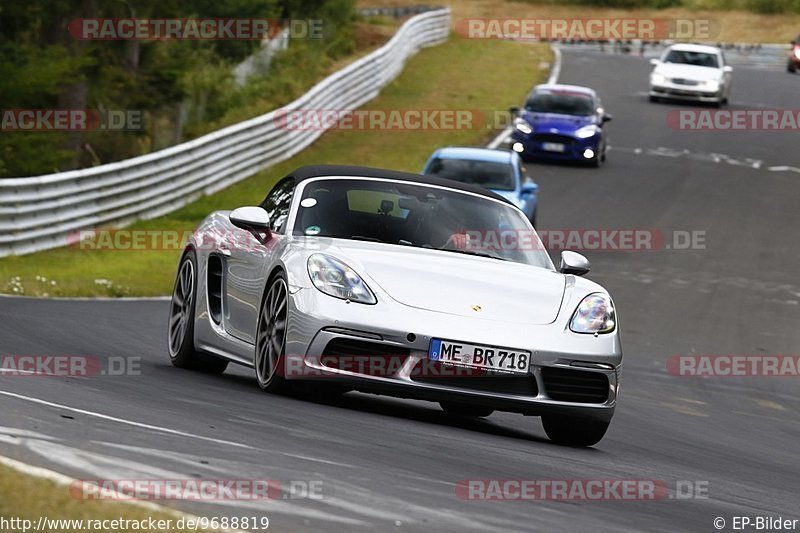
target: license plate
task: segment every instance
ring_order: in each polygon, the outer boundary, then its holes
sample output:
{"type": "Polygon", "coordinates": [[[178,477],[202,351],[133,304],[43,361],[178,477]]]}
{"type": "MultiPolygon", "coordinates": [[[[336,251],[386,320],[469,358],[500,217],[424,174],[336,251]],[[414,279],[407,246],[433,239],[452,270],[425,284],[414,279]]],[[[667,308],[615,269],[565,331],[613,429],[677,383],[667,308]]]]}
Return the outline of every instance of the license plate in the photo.
{"type": "Polygon", "coordinates": [[[429,349],[429,359],[447,364],[514,373],[527,373],[529,368],[531,353],[527,351],[501,347],[471,344],[438,339],[433,339],[429,349]]]}
{"type": "Polygon", "coordinates": [[[562,143],[551,143],[547,142],[542,144],[542,149],[546,151],[557,152],[564,152],[566,146],[562,143]]]}

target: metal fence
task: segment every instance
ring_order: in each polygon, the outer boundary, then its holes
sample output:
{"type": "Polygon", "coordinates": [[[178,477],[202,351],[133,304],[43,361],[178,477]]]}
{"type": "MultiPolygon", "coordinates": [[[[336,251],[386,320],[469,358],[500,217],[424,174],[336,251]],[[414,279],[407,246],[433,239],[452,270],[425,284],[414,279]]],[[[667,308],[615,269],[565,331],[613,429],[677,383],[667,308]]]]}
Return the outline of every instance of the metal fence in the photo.
{"type": "Polygon", "coordinates": [[[69,244],[79,231],[106,225],[120,226],[137,220],[153,218],[173,211],[200,197],[217,191],[291,157],[313,143],[324,131],[317,129],[288,129],[279,125],[283,111],[303,109],[355,109],[373,98],[400,73],[406,60],[421,48],[437,44],[447,39],[450,23],[450,9],[435,9],[415,16],[406,21],[387,44],[321,81],[301,97],[283,108],[158,152],[92,168],[28,178],[0,179],[0,256],[25,254],[69,244]]]}

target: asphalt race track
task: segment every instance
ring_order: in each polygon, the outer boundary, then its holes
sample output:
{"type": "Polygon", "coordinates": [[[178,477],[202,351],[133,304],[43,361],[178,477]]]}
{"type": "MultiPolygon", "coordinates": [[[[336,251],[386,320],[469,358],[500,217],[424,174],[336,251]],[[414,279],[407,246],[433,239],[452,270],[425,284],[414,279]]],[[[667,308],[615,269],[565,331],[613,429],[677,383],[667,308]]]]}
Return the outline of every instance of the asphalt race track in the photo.
{"type": "MultiPolygon", "coordinates": [[[[175,369],[169,363],[166,346],[167,301],[52,301],[12,298],[0,299],[0,354],[66,354],[141,358],[141,376],[74,378],[0,376],[0,454],[80,478],[262,478],[280,481],[322,481],[322,499],[295,497],[263,502],[168,502],[188,512],[202,516],[267,515],[276,531],[480,531],[714,531],[713,519],[744,515],[800,518],[798,504],[800,421],[797,377],[695,378],[671,376],[665,369],[669,356],[691,354],[798,354],[799,341],[800,282],[795,278],[800,264],[800,174],[787,167],[800,166],[796,132],[689,132],[667,128],[667,114],[681,105],[649,103],[646,96],[648,64],[644,58],[565,51],[560,81],[594,86],[613,116],[609,162],[599,169],[536,164],[528,168],[541,187],[540,230],[595,228],[655,229],[671,237],[673,231],[705,231],[705,249],[586,252],[594,266],[590,277],[609,289],[619,309],[625,356],[623,385],[617,414],[605,439],[593,449],[573,449],[549,444],[537,419],[504,413],[477,421],[448,416],[437,405],[353,393],[329,402],[261,394],[250,370],[235,366],[218,378],[175,369]],[[662,479],[672,490],[680,482],[708,484],[708,498],[683,499],[673,490],[667,500],[590,502],[464,501],[455,496],[456,482],[467,479],[662,479]]],[[[779,70],[735,68],[731,108],[797,108],[800,79],[779,70]]]]}

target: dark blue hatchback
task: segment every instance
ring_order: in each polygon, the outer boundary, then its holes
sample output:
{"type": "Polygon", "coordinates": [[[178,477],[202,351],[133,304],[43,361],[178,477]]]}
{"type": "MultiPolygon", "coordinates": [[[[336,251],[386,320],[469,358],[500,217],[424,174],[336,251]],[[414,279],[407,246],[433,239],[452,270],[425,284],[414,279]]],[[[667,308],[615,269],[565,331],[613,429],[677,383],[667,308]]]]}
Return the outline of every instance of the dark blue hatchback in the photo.
{"type": "Polygon", "coordinates": [[[511,138],[511,148],[527,160],[544,159],[580,161],[598,167],[606,159],[607,135],[604,126],[613,117],[604,111],[601,101],[594,90],[585,87],[555,84],[537,85],[527,99],[523,109],[512,108],[512,112],[515,116],[511,138]]]}

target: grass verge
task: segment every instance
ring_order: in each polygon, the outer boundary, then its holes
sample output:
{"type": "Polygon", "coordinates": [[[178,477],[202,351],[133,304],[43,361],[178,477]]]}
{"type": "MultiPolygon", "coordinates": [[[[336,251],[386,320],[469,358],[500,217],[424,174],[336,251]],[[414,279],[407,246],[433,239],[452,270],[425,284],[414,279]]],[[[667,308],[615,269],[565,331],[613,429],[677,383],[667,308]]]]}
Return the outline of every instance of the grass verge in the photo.
{"type": "MultiPolygon", "coordinates": [[[[22,474],[6,466],[0,465],[0,492],[3,496],[0,500],[0,523],[5,520],[3,531],[24,531],[26,526],[30,532],[37,526],[41,517],[52,520],[83,520],[83,525],[76,522],[44,525],[44,529],[66,533],[86,531],[92,529],[99,531],[114,531],[122,533],[148,531],[156,531],[147,527],[143,528],[135,526],[131,521],[147,525],[150,519],[154,520],[159,531],[176,533],[196,530],[177,527],[180,517],[175,514],[151,510],[131,504],[98,500],[78,500],[71,497],[67,487],[58,485],[51,481],[22,474]],[[112,522],[106,522],[107,528],[99,521],[100,528],[85,527],[88,520],[95,521],[127,520],[130,522],[118,522],[114,525],[128,527],[111,527],[112,522]],[[172,527],[160,528],[160,525],[168,526],[167,519],[172,527]],[[20,519],[16,522],[8,522],[13,519],[20,519]],[[160,519],[165,521],[158,526],[160,519]]],[[[201,528],[197,531],[218,531],[201,528]]]]}
{"type": "MultiPolygon", "coordinates": [[[[371,110],[480,110],[491,121],[495,110],[503,110],[520,103],[532,86],[546,78],[548,62],[553,59],[547,46],[485,40],[470,40],[453,36],[446,44],[423,50],[409,61],[400,77],[365,107],[371,110]]],[[[472,128],[428,130],[399,130],[331,131],[302,153],[221,192],[201,199],[167,216],[135,224],[131,229],[160,231],[165,230],[190,231],[211,211],[258,203],[277,179],[299,166],[313,164],[357,164],[418,172],[432,151],[440,146],[481,144],[494,132],[487,125],[477,119],[472,128]]],[[[69,247],[24,256],[0,258],[0,292],[16,294],[51,296],[137,296],[164,295],[170,293],[180,250],[153,250],[115,251],[83,250],[69,247]]]]}

